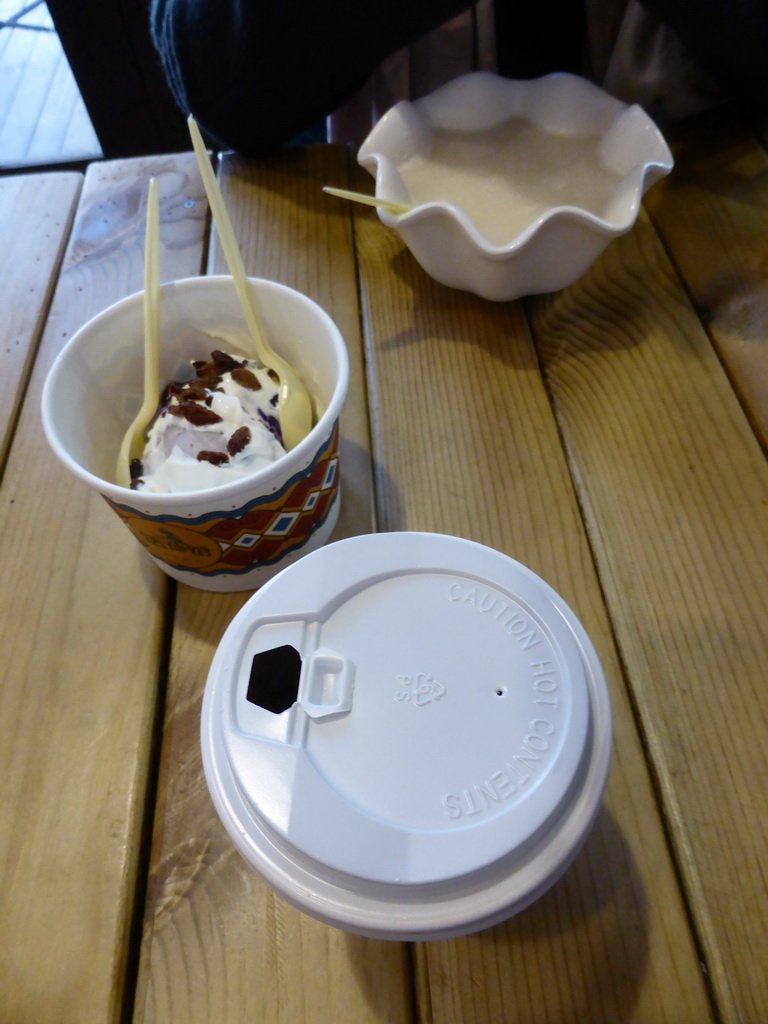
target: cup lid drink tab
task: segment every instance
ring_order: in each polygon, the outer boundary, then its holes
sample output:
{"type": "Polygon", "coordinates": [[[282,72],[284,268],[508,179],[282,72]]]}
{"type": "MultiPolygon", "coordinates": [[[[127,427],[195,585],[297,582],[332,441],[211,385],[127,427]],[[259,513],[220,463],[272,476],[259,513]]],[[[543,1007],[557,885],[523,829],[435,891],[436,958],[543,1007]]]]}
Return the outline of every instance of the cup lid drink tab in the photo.
{"type": "Polygon", "coordinates": [[[607,779],[611,741],[610,703],[604,676],[590,641],[572,611],[548,585],[523,565],[493,549],[459,538],[425,533],[393,533],[357,537],[322,548],[284,570],[251,598],[229,626],[211,667],[201,715],[203,760],[210,792],[228,833],[246,860],[289,901],[324,922],[361,934],[396,939],[430,939],[461,934],[494,924],[527,906],[553,884],[575,856],[597,813],[607,779]]]}

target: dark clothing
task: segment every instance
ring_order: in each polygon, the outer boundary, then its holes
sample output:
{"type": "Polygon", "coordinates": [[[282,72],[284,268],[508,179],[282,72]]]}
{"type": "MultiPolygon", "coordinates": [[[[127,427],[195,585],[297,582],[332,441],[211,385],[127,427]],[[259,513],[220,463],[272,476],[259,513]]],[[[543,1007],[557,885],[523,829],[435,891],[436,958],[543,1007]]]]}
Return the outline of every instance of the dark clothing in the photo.
{"type": "MultiPolygon", "coordinates": [[[[350,100],[384,58],[472,6],[463,0],[298,0],[267,3],[256,0],[151,0],[151,31],[172,90],[183,112],[192,112],[209,135],[223,146],[252,156],[272,153],[350,100]]],[[[643,5],[677,33],[690,54],[729,97],[764,107],[768,99],[768,0],[642,0],[643,5]]],[[[499,72],[509,78],[527,78],[558,70],[580,71],[585,51],[585,24],[590,0],[537,0],[527,6],[520,0],[496,0],[496,36],[499,72]]]]}
{"type": "Polygon", "coordinates": [[[764,109],[768,106],[768,63],[765,56],[768,43],[768,0],[642,0],[643,6],[673,30],[684,43],[691,56],[733,101],[764,109]]]}
{"type": "Polygon", "coordinates": [[[192,113],[209,134],[220,142],[247,155],[270,153],[342,105],[363,85],[375,67],[391,53],[467,8],[466,0],[370,0],[322,0],[281,0],[263,3],[252,0],[153,0],[151,12],[153,36],[172,90],[183,111],[192,113]]]}

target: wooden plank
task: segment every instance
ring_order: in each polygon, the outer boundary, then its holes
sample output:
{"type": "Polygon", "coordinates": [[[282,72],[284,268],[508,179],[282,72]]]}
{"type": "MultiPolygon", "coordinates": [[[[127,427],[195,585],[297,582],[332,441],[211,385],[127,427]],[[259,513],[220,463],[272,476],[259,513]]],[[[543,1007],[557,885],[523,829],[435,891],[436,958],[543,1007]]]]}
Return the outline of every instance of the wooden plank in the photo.
{"type": "Polygon", "coordinates": [[[727,119],[718,114],[680,125],[670,141],[677,164],[671,175],[648,192],[647,204],[651,217],[690,293],[763,446],[768,451],[768,361],[765,356],[765,340],[768,335],[768,187],[768,156],[755,135],[735,120],[732,110],[727,119]]]}
{"type": "Polygon", "coordinates": [[[568,468],[520,303],[493,304],[431,282],[373,212],[354,210],[372,381],[373,438],[381,528],[430,531],[461,535],[502,550],[531,567],[563,594],[592,637],[609,679],[615,716],[615,753],[605,802],[593,832],[571,869],[546,896],[520,915],[497,927],[462,939],[417,945],[419,1009],[424,1022],[503,1022],[507,1024],[573,1021],[704,1021],[710,1019],[708,1001],[634,721],[568,468]]]}
{"type": "Polygon", "coordinates": [[[52,22],[45,3],[40,3],[28,10],[19,19],[19,14],[24,8],[32,6],[32,0],[0,0],[0,22],[6,22],[11,25],[22,26],[51,27],[52,22]]]}
{"type": "MultiPolygon", "coordinates": [[[[768,589],[765,576],[768,498],[768,467],[720,362],[691,307],[647,218],[642,215],[632,232],[612,244],[592,272],[570,289],[531,303],[537,343],[584,508],[602,584],[630,684],[664,800],[667,817],[722,1020],[763,1020],[768,1014],[768,941],[764,924],[768,911],[764,855],[768,840],[768,757],[764,729],[768,706],[764,675],[768,656],[768,589]]],[[[729,198],[712,194],[711,222],[729,198]]],[[[746,265],[755,253],[753,248],[742,255],[746,265]]]]}
{"type": "Polygon", "coordinates": [[[3,372],[0,376],[0,473],[7,455],[13,429],[40,338],[58,269],[62,259],[83,177],[73,173],[0,177],[0,230],[2,237],[0,248],[0,291],[4,313],[0,335],[0,354],[3,372]]]}
{"type": "MultiPolygon", "coordinates": [[[[46,7],[42,5],[25,16],[22,22],[50,28],[50,32],[14,27],[0,31],[0,136],[0,166],[13,168],[99,158],[101,150],[46,7]]],[[[14,0],[0,4],[0,16],[9,17],[20,9],[14,0]]]]}
{"type": "MultiPolygon", "coordinates": [[[[276,897],[235,852],[214,811],[203,780],[199,749],[199,710],[209,665],[225,627],[250,594],[212,594],[182,586],[178,591],[156,821],[135,1020],[148,1023],[225,1021],[229,1024],[325,1024],[329,1016],[353,1022],[408,1021],[410,1001],[407,952],[403,945],[352,937],[308,918],[276,897]]],[[[334,318],[347,342],[351,363],[351,388],[341,422],[342,513],[334,538],[371,530],[371,473],[357,293],[348,211],[332,207],[320,189],[323,182],[346,180],[345,152],[338,147],[312,147],[252,165],[230,155],[223,164],[223,187],[248,272],[288,284],[313,298],[334,318]]],[[[212,271],[227,272],[217,246],[212,255],[212,271]]]]}
{"type": "Polygon", "coordinates": [[[27,164],[40,164],[57,161],[93,160],[101,156],[101,149],[66,59],[61,52],[55,70],[55,74],[51,88],[39,113],[25,158],[27,164]]]}
{"type": "Polygon", "coordinates": [[[63,57],[55,34],[28,32],[34,42],[23,68],[13,102],[9,105],[0,135],[0,153],[7,165],[10,152],[18,155],[20,164],[25,163],[38,118],[51,89],[55,74],[57,61],[63,57]]]}
{"type": "Polygon", "coordinates": [[[11,29],[1,31],[7,33],[0,66],[0,92],[7,101],[0,110],[0,137],[17,99],[27,65],[39,41],[38,32],[11,29]]]}
{"type": "MultiPolygon", "coordinates": [[[[62,155],[63,142],[66,135],[74,107],[79,95],[64,54],[60,52],[56,62],[50,89],[38,112],[34,128],[25,157],[29,162],[41,162],[50,158],[51,154],[62,155]]],[[[95,147],[88,151],[93,156],[100,157],[100,151],[94,134],[95,147]]]]}
{"type": "MultiPolygon", "coordinates": [[[[94,159],[102,155],[100,146],[82,98],[70,73],[66,88],[71,97],[72,103],[70,114],[67,120],[67,129],[62,145],[60,156],[61,161],[75,161],[81,159],[94,159]]],[[[41,113],[41,126],[46,116],[47,109],[41,113]]]]}
{"type": "Polygon", "coordinates": [[[0,948],[2,952],[0,1020],[100,1024],[120,1020],[163,633],[166,579],[148,560],[101,498],[65,471],[48,449],[39,422],[40,391],[49,366],[64,342],[85,320],[143,283],[144,195],[149,174],[158,176],[162,205],[163,277],[186,276],[200,269],[206,208],[193,157],[188,156],[96,165],[89,171],[3,483],[0,510],[0,550],[5,584],[0,595],[0,633],[4,668],[0,699],[0,748],[4,753],[0,784],[0,948]]]}

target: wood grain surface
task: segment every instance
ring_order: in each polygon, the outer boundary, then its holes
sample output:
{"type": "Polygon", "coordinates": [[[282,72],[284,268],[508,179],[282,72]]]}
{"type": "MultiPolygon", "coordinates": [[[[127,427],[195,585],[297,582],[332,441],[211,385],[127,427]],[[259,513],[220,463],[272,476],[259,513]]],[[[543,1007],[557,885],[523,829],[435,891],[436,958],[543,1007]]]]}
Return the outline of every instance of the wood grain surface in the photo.
{"type": "MultiPolygon", "coordinates": [[[[408,955],[403,945],[351,936],[320,924],[287,905],[266,886],[233,849],[214,810],[203,779],[199,748],[200,704],[210,662],[226,626],[250,594],[211,594],[178,586],[158,802],[135,1020],[155,1024],[175,1021],[282,1024],[291,1021],[323,1024],[331,1018],[358,1022],[407,1021],[410,1003],[408,955]]],[[[342,512],[333,538],[370,531],[372,503],[367,411],[349,211],[333,207],[320,190],[323,183],[347,178],[345,150],[322,147],[251,165],[227,155],[222,168],[222,186],[248,272],[284,283],[309,295],[333,317],[346,340],[351,362],[350,393],[343,413],[340,453],[342,512]]],[[[211,249],[211,270],[227,272],[217,245],[211,249]]]]}
{"type": "Polygon", "coordinates": [[[173,583],[152,565],[104,501],[60,466],[44,441],[38,406],[45,375],[63,344],[92,315],[143,284],[144,195],[150,173],[160,180],[163,279],[226,271],[192,153],[92,164],[83,184],[71,174],[0,180],[0,266],[12,297],[3,327],[2,442],[9,450],[0,487],[0,643],[5,667],[0,694],[0,1024],[327,1024],[331,1022],[418,1024],[753,1024],[768,1019],[768,891],[764,867],[768,828],[765,666],[768,662],[765,291],[768,166],[759,138],[715,119],[673,139],[678,165],[647,197],[647,211],[571,288],[518,302],[490,303],[432,282],[375,212],[322,194],[324,183],[370,191],[370,180],[340,147],[313,146],[254,163],[226,154],[219,175],[249,273],[286,283],[316,300],[338,324],[351,354],[350,392],[341,420],[342,511],[334,539],[377,530],[423,530],[460,535],[504,551],[544,577],[575,610],[595,644],[608,678],[614,713],[614,754],[606,796],[593,831],[564,877],[531,907],[501,925],[463,938],[414,944],[363,939],[320,924],[282,901],[243,861],[226,836],[203,781],[199,736],[201,699],[214,650],[250,593],[216,594],[173,583]]]}
{"type": "Polygon", "coordinates": [[[382,528],[436,530],[490,544],[523,562],[554,586],[576,611],[594,641],[610,682],[615,719],[615,754],[605,804],[594,831],[572,868],[544,899],[504,925],[465,938],[417,946],[419,1020],[445,1022],[674,1021],[710,1020],[706,990],[661,826],[652,787],[565,456],[521,303],[496,305],[441,287],[428,280],[395,236],[367,211],[354,213],[371,373],[375,379],[374,448],[382,528]]]}
{"type": "Polygon", "coordinates": [[[199,272],[206,210],[193,158],[98,164],[87,176],[77,216],[0,492],[0,545],[4,578],[0,599],[0,631],[4,662],[0,702],[0,743],[4,756],[0,788],[0,861],[5,869],[0,899],[0,1021],[85,1024],[119,1020],[128,949],[164,624],[165,582],[105,503],[59,464],[47,446],[40,424],[40,394],[45,374],[62,345],[88,318],[143,284],[143,198],[150,172],[160,180],[164,277],[183,276],[199,272]]]}
{"type": "Polygon", "coordinates": [[[751,127],[735,122],[732,110],[726,118],[721,112],[680,124],[672,138],[672,149],[677,162],[674,172],[648,193],[648,210],[691,296],[698,315],[709,333],[765,451],[768,447],[768,361],[765,350],[768,325],[768,154],[751,127]]]}
{"type": "Polygon", "coordinates": [[[768,656],[768,595],[765,584],[768,525],[768,469],[761,448],[717,355],[646,216],[642,216],[632,232],[612,244],[599,264],[574,287],[531,304],[537,346],[579,492],[604,592],[634,700],[664,799],[664,810],[720,1010],[725,1020],[762,1020],[768,1013],[768,942],[764,925],[768,909],[764,860],[768,829],[768,770],[764,728],[768,706],[764,675],[768,656]]]}
{"type": "Polygon", "coordinates": [[[34,360],[51,297],[52,285],[56,278],[82,184],[82,175],[73,172],[0,177],[0,220],[3,242],[0,252],[0,293],[3,297],[3,320],[0,335],[0,473],[9,448],[11,433],[24,396],[27,379],[34,360]]]}

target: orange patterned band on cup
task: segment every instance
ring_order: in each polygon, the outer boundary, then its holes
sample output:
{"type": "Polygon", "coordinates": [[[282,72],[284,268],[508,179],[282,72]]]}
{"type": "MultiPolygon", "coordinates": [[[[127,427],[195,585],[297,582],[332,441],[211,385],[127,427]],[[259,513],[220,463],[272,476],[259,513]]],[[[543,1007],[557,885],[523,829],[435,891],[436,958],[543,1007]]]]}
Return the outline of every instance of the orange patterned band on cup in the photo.
{"type": "Polygon", "coordinates": [[[338,491],[338,445],[339,431],[337,422],[328,441],[307,469],[294,476],[275,494],[253,500],[236,511],[210,513],[190,519],[169,515],[150,516],[131,507],[106,500],[150,554],[175,568],[194,571],[207,576],[245,573],[261,565],[273,565],[290,552],[304,544],[326,519],[338,491]]]}

